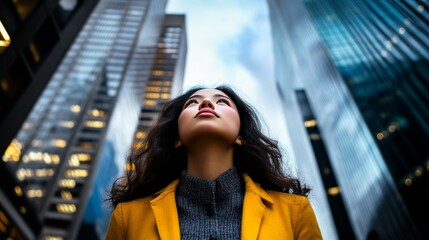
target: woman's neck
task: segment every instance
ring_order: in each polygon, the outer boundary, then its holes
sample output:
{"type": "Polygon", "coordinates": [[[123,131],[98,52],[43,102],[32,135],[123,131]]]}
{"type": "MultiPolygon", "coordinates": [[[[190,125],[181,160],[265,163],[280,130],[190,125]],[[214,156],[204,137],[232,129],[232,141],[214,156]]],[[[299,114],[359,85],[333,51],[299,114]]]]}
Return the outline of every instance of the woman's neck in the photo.
{"type": "Polygon", "coordinates": [[[233,146],[223,144],[219,144],[216,142],[200,141],[188,147],[187,171],[190,175],[204,179],[213,180],[233,166],[233,146]]]}

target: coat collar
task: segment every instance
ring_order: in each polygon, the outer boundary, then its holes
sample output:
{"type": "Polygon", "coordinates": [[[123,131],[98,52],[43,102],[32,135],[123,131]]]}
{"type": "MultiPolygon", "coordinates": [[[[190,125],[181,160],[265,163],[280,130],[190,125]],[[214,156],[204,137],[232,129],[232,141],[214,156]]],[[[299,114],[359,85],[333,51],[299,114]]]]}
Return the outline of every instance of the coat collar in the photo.
{"type": "MultiPolygon", "coordinates": [[[[247,174],[243,174],[243,178],[245,183],[245,194],[243,204],[241,235],[241,239],[245,240],[248,239],[256,239],[258,235],[263,215],[266,207],[271,207],[274,203],[269,194],[250,178],[247,174]]],[[[180,240],[180,235],[179,224],[175,196],[175,191],[178,185],[179,181],[178,178],[162,190],[156,193],[154,199],[150,201],[151,207],[155,217],[158,230],[161,239],[165,239],[180,240]]]]}
{"type": "Polygon", "coordinates": [[[160,239],[180,240],[180,233],[178,215],[176,206],[175,195],[175,191],[178,185],[179,179],[175,180],[162,190],[156,193],[154,199],[150,201],[150,204],[154,214],[160,239]]]}
{"type": "Polygon", "coordinates": [[[262,218],[266,207],[273,205],[273,201],[266,191],[257,184],[245,173],[243,176],[245,183],[245,193],[243,205],[242,221],[241,234],[241,239],[245,240],[256,239],[258,235],[261,224],[262,218]]]}

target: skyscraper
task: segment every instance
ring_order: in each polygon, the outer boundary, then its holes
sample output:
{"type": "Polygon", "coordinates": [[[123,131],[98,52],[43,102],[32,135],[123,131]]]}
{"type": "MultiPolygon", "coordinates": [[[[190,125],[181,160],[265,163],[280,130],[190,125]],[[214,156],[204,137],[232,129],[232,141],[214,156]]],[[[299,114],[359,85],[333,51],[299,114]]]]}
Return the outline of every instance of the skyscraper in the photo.
{"type": "MultiPolygon", "coordinates": [[[[425,144],[429,139],[429,133],[426,122],[429,118],[428,98],[429,46],[428,4],[424,1],[311,1],[283,1],[269,0],[276,61],[276,76],[280,93],[283,97],[290,131],[295,141],[291,143],[296,155],[307,169],[312,180],[326,192],[322,193],[331,207],[335,202],[328,180],[336,179],[336,198],[341,200],[355,236],[359,239],[413,239],[428,238],[429,232],[425,226],[429,212],[428,202],[429,194],[429,157],[425,144]],[[302,96],[307,97],[314,119],[303,119],[302,96]],[[314,139],[319,139],[326,148],[326,157],[314,148],[314,139]],[[317,128],[319,133],[312,132],[309,128],[317,128]]],[[[340,226],[336,220],[342,215],[342,211],[331,209],[333,223],[338,230],[340,226]]]]}
{"type": "Polygon", "coordinates": [[[0,151],[2,155],[10,142],[16,134],[51,77],[56,68],[88,17],[98,0],[81,1],[73,0],[21,0],[17,1],[5,0],[0,2],[0,137],[0,151]]]}
{"type": "MultiPolygon", "coordinates": [[[[46,0],[42,1],[34,0],[24,0],[16,1],[6,0],[0,2],[0,137],[0,151],[2,155],[28,115],[35,102],[48,82],[55,69],[97,2],[97,0],[85,1],[61,0],[46,0]]],[[[0,176],[9,180],[0,182],[0,238],[27,239],[35,239],[41,227],[41,221],[36,213],[34,206],[30,205],[24,191],[15,180],[15,174],[6,169],[3,159],[0,163],[0,176]]],[[[19,148],[11,148],[12,152],[19,151],[19,148]]]]}
{"type": "Polygon", "coordinates": [[[100,0],[64,58],[16,137],[10,144],[3,157],[7,171],[11,172],[21,190],[21,196],[30,201],[29,206],[35,206],[41,228],[39,237],[43,239],[76,239],[80,228],[91,231],[86,236],[102,238],[108,212],[101,208],[92,208],[103,204],[106,188],[124,168],[124,160],[132,142],[142,109],[141,100],[154,77],[154,72],[161,69],[152,69],[154,62],[163,59],[157,55],[159,49],[176,54],[169,55],[173,61],[162,67],[167,75],[161,79],[162,92],[159,96],[165,100],[180,90],[183,74],[184,62],[186,47],[183,16],[171,16],[164,19],[164,12],[166,1],[118,0],[100,0]],[[161,29],[165,29],[167,35],[171,32],[179,36],[181,41],[176,41],[176,47],[156,48],[161,29]],[[173,78],[179,82],[173,83],[173,78]],[[178,23],[171,22],[179,19],[178,23]],[[89,201],[90,207],[86,208],[89,201]],[[84,223],[81,228],[82,218],[84,223]]]}

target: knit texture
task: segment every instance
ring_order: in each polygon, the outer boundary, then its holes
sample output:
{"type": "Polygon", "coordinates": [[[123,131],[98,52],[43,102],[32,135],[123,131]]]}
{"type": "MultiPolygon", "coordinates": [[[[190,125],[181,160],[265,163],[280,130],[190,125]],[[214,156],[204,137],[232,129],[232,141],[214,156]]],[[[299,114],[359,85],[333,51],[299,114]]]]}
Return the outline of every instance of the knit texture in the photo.
{"type": "Polygon", "coordinates": [[[176,202],[178,211],[181,239],[185,240],[190,239],[220,239],[224,240],[233,239],[240,239],[242,208],[244,196],[244,185],[235,168],[231,168],[213,181],[198,178],[183,172],[176,193],[176,202]]]}

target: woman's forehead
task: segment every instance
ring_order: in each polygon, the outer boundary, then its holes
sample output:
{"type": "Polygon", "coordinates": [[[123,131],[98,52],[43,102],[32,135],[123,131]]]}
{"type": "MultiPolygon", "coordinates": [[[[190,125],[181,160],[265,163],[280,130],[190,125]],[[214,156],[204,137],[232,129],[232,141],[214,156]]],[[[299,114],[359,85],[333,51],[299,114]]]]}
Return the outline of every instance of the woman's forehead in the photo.
{"type": "Polygon", "coordinates": [[[192,94],[191,97],[196,96],[209,97],[216,96],[220,96],[218,95],[224,96],[229,98],[228,95],[221,91],[216,89],[201,89],[192,94]]]}

